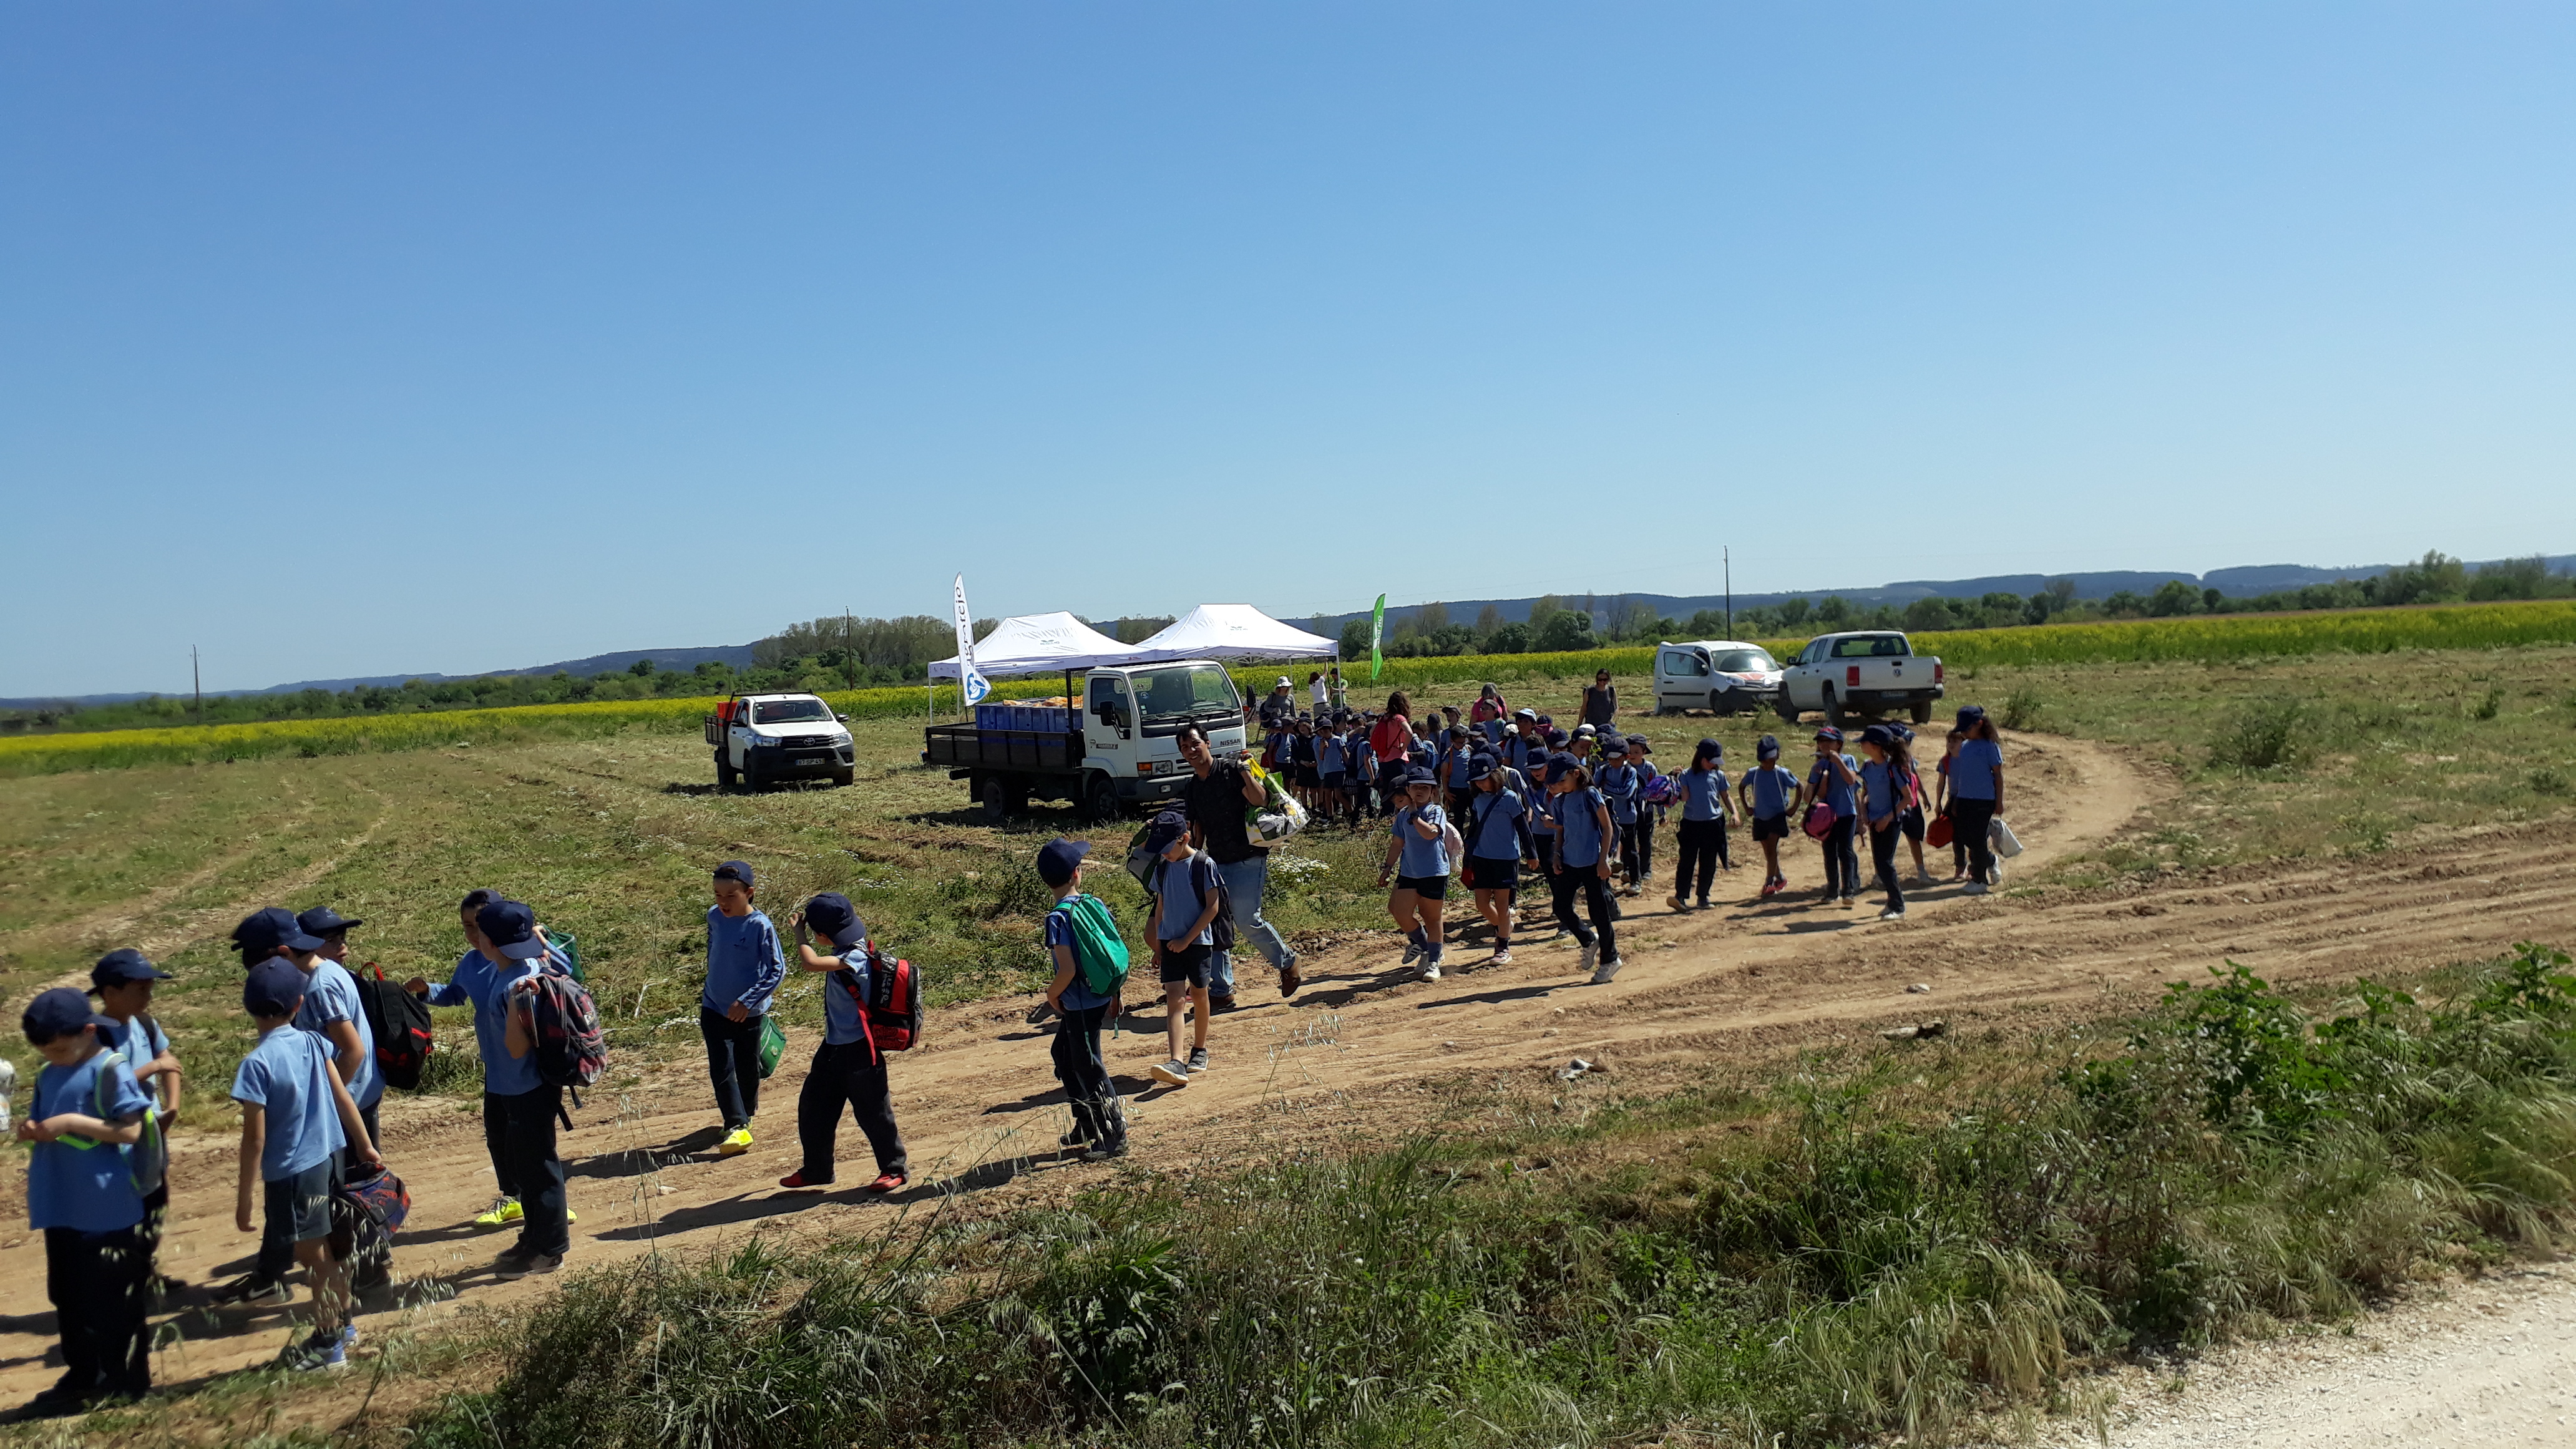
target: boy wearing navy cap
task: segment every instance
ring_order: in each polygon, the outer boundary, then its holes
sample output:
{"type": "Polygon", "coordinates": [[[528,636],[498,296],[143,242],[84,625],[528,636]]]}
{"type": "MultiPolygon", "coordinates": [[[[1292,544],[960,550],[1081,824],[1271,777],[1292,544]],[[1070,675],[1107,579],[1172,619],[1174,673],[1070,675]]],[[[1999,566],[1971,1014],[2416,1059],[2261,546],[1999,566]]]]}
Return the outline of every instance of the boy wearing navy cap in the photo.
{"type": "MultiPolygon", "coordinates": [[[[363,922],[344,919],[327,906],[301,912],[296,919],[298,931],[321,944],[292,954],[293,959],[310,981],[296,1022],[298,1028],[322,1037],[333,1047],[335,1064],[359,1110],[368,1145],[380,1147],[379,1106],[386,1086],[375,1056],[373,1033],[362,1006],[355,977],[345,968],[346,930],[363,922]]],[[[342,1180],[356,1177],[354,1155],[343,1155],[342,1180]]]]}
{"type": "Polygon", "coordinates": [[[521,902],[499,898],[482,907],[476,914],[477,931],[497,963],[490,988],[503,1005],[502,1055],[485,1063],[486,1090],[498,1094],[503,1115],[503,1148],[508,1180],[521,1191],[521,1233],[516,1243],[495,1258],[496,1275],[507,1280],[559,1270],[569,1250],[565,1168],[557,1152],[556,1126],[562,1110],[562,1088],[547,1082],[538,1074],[528,996],[552,951],[537,930],[533,909],[521,902]]]}
{"type": "Polygon", "coordinates": [[[1191,847],[1187,821],[1178,811],[1165,811],[1152,820],[1145,843],[1148,851],[1161,858],[1153,871],[1153,907],[1148,930],[1165,990],[1170,1060],[1149,1069],[1149,1074],[1170,1086],[1186,1086],[1194,1073],[1208,1069],[1210,963],[1214,950],[1213,923],[1224,901],[1221,877],[1208,855],[1191,847]],[[1195,1010],[1188,1054],[1182,1051],[1185,1015],[1195,1010]]]}
{"type": "Polygon", "coordinates": [[[714,905],[707,911],[707,976],[701,1002],[700,1027],[709,1057],[710,1078],[726,1132],[717,1149],[721,1156],[740,1155],[754,1144],[750,1127],[757,1110],[760,1080],[759,1060],[763,1023],[784,973],[784,957],[774,925],[754,905],[755,875],[748,863],[730,859],[713,870],[714,905]]]}
{"type": "Polygon", "coordinates": [[[265,1239],[283,1239],[310,1276],[314,1307],[313,1333],[302,1344],[291,1345],[284,1361],[300,1370],[343,1368],[357,1335],[350,1319],[346,1269],[330,1248],[330,1202],[341,1150],[354,1144],[357,1161],[371,1167],[381,1165],[323,1038],[293,1028],[310,980],[292,959],[273,956],[252,963],[245,979],[242,1003],[261,1035],[238,1069],[230,1094],[243,1111],[235,1226],[244,1233],[254,1232],[254,1197],[260,1197],[266,1220],[265,1239]]]}
{"type": "Polygon", "coordinates": [[[55,1306],[66,1371],[59,1381],[17,1412],[20,1419],[72,1415],[107,1397],[143,1395],[150,1385],[146,1329],[148,1260],[139,1233],[147,1211],[134,1179],[131,1149],[143,1138],[143,1119],[152,1106],[128,1064],[105,1044],[119,1024],[93,1011],[83,992],[57,987],[38,995],[21,1018],[25,1037],[44,1059],[28,1117],[14,1125],[15,1140],[31,1144],[27,1198],[31,1226],[45,1235],[48,1297],[55,1306]]]}
{"type": "Polygon", "coordinates": [[[822,892],[791,918],[801,968],[827,974],[823,990],[825,1029],[799,1096],[797,1123],[803,1158],[801,1168],[780,1180],[780,1187],[793,1190],[826,1186],[834,1182],[837,1129],[846,1102],[873,1149],[880,1174],[865,1189],[879,1194],[899,1190],[908,1180],[908,1156],[895,1121],[885,1054],[875,1046],[862,1015],[874,956],[863,924],[845,895],[822,892]],[[812,941],[819,935],[831,954],[815,951],[812,941]]]}
{"type": "Polygon", "coordinates": [[[1099,992],[1081,970],[1080,941],[1086,933],[1103,940],[1118,937],[1116,922],[1103,903],[1081,891],[1081,876],[1090,843],[1056,838],[1039,850],[1036,863],[1041,880],[1057,897],[1044,925],[1044,943],[1055,967],[1046,998],[1061,1020],[1050,1050],[1055,1074],[1066,1092],[1074,1129],[1060,1141],[1063,1147],[1079,1148],[1085,1161],[1105,1161],[1127,1154],[1126,1127],[1122,1108],[1102,1055],[1099,1036],[1104,1022],[1120,1010],[1116,992],[1099,992]]]}
{"type": "MultiPolygon", "coordinates": [[[[212,1291],[210,1297],[218,1304],[284,1305],[293,1299],[284,1279],[297,1261],[292,1240],[283,1235],[283,1223],[274,1223],[263,1235],[251,1272],[212,1291]]],[[[317,950],[324,942],[304,932],[293,913],[271,906],[242,919],[230,936],[246,971],[272,959],[287,959],[293,952],[317,950]]]]}
{"type": "MultiPolygon", "coordinates": [[[[409,978],[404,988],[437,1007],[471,1004],[479,1057],[485,1067],[482,1118],[487,1151],[499,1192],[492,1204],[472,1220],[476,1228],[493,1229],[524,1221],[524,1208],[509,1164],[507,1096],[495,1089],[492,1064],[506,1059],[507,990],[500,984],[502,976],[518,974],[519,963],[504,955],[484,937],[477,922],[482,909],[503,899],[498,891],[480,888],[466,893],[459,905],[460,926],[470,949],[459,960],[448,982],[433,984],[421,977],[409,978]]],[[[567,1207],[567,1222],[578,1219],[567,1207]]]]}
{"type": "MultiPolygon", "coordinates": [[[[179,1116],[182,1073],[168,1035],[148,1013],[157,980],[172,979],[138,951],[123,947],[104,956],[93,967],[91,994],[100,997],[100,1014],[119,1024],[113,1032],[102,1031],[102,1041],[122,1056],[151,1100],[164,1135],[179,1116]]],[[[166,1177],[144,1197],[146,1214],[140,1228],[147,1259],[157,1256],[169,1199],[166,1177]]],[[[170,1287],[147,1261],[147,1285],[157,1289],[170,1287]]]]}

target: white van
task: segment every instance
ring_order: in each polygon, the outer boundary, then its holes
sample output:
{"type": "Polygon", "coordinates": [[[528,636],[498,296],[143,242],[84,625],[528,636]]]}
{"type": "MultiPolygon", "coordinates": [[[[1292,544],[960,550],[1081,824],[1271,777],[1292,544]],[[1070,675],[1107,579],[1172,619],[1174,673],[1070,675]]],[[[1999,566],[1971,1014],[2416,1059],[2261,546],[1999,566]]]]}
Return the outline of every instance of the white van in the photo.
{"type": "Polygon", "coordinates": [[[1739,641],[1718,640],[1659,644],[1655,653],[1655,701],[1657,713],[1703,708],[1722,715],[1760,712],[1773,708],[1782,686],[1783,668],[1762,646],[1739,641]]]}

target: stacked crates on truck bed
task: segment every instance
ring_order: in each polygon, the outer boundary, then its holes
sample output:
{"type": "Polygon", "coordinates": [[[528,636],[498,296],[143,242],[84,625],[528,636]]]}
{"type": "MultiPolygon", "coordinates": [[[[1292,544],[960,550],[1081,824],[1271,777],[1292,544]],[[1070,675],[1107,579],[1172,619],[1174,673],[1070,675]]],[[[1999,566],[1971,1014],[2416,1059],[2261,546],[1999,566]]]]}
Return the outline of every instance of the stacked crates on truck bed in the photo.
{"type": "Polygon", "coordinates": [[[1072,709],[1064,706],[998,702],[989,702],[975,706],[975,723],[978,730],[1048,733],[1067,733],[1075,728],[1072,709]]]}

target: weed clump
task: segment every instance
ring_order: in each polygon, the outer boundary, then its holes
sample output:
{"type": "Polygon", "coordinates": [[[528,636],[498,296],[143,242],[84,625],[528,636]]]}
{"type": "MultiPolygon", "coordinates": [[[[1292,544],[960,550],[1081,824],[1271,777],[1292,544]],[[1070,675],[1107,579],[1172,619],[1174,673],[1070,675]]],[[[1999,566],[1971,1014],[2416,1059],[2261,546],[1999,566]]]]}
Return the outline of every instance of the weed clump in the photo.
{"type": "Polygon", "coordinates": [[[2296,765],[2309,755],[2308,727],[2314,722],[2312,712],[2304,702],[2293,698],[2252,701],[2235,709],[2221,725],[2210,747],[2213,765],[2248,771],[2266,771],[2296,765]]]}

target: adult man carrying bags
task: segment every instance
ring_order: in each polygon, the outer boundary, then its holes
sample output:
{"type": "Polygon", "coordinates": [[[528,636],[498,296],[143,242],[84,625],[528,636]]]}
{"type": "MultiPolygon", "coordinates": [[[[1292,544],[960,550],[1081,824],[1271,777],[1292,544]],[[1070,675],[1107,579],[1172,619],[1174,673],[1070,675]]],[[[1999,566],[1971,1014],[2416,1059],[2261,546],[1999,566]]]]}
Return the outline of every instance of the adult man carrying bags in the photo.
{"type": "MultiPolygon", "coordinates": [[[[1198,726],[1184,724],[1177,733],[1177,746],[1197,778],[1184,791],[1183,802],[1194,846],[1207,851],[1230,899],[1237,936],[1250,939],[1278,972],[1281,996],[1293,995],[1302,983],[1295,954],[1260,912],[1267,879],[1267,851],[1253,844],[1243,818],[1247,808],[1266,802],[1264,788],[1239,761],[1217,762],[1198,726]]],[[[1211,962],[1210,996],[1213,1009],[1229,1009],[1234,1003],[1234,984],[1230,952],[1218,951],[1211,962]]]]}

